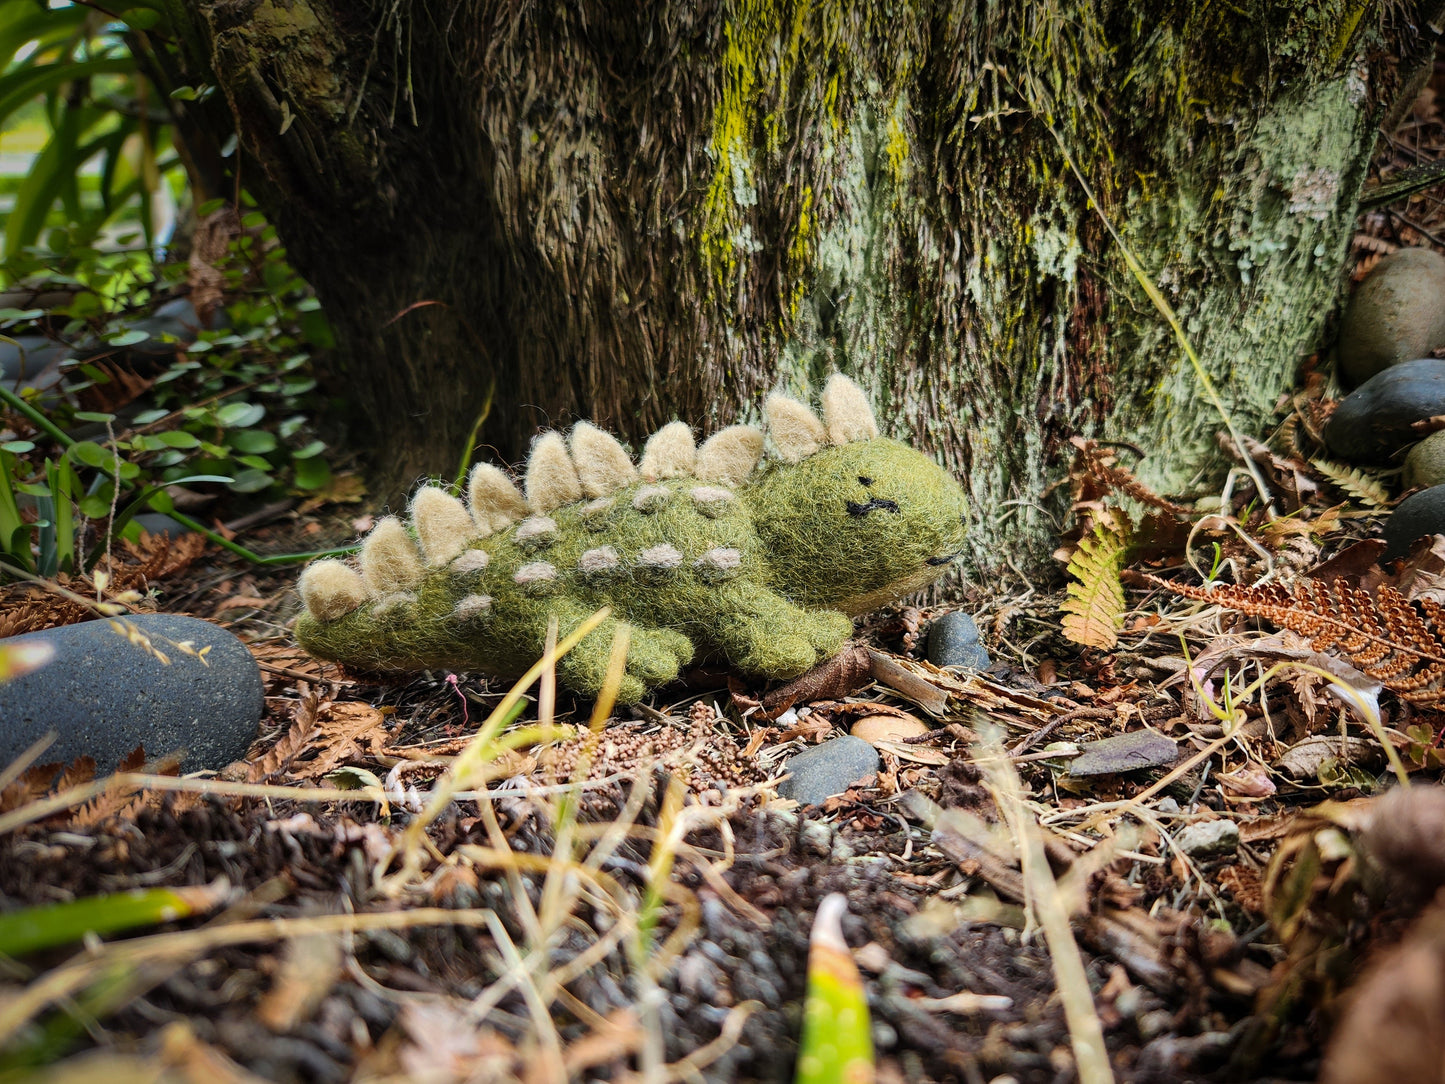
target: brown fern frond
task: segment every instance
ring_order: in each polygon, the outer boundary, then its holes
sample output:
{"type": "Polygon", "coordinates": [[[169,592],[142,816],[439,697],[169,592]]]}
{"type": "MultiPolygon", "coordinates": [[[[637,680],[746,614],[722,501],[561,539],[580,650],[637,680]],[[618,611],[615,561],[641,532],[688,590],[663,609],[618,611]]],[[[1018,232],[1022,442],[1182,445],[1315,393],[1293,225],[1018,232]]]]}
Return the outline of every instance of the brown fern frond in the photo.
{"type": "Polygon", "coordinates": [[[1144,579],[1175,594],[1257,617],[1310,638],[1312,651],[1334,650],[1347,656],[1360,671],[1413,704],[1433,705],[1445,700],[1445,609],[1430,599],[1411,600],[1390,586],[1380,586],[1374,593],[1350,586],[1345,580],[1300,579],[1291,590],[1276,582],[1263,586],[1215,585],[1213,589],[1171,582],[1145,573],[1144,579]]]}
{"type": "Polygon", "coordinates": [[[1180,516],[1189,516],[1193,514],[1190,509],[1168,500],[1140,481],[1131,471],[1114,463],[1112,453],[1093,442],[1076,439],[1074,442],[1080,453],[1081,465],[1112,491],[1124,493],[1143,504],[1180,516]]]}
{"type": "Polygon", "coordinates": [[[1084,646],[1110,650],[1118,643],[1118,632],[1123,626],[1125,602],[1120,576],[1132,529],[1129,519],[1121,512],[1110,510],[1096,523],[1091,533],[1081,539],[1067,566],[1068,572],[1074,579],[1068,584],[1067,597],[1061,608],[1063,615],[1063,633],[1068,640],[1084,646]]]}
{"type": "Polygon", "coordinates": [[[248,767],[248,782],[260,782],[274,777],[287,767],[307,748],[316,729],[321,697],[314,686],[304,685],[304,691],[295,711],[292,725],[276,744],[262,757],[251,762],[248,767]]]}

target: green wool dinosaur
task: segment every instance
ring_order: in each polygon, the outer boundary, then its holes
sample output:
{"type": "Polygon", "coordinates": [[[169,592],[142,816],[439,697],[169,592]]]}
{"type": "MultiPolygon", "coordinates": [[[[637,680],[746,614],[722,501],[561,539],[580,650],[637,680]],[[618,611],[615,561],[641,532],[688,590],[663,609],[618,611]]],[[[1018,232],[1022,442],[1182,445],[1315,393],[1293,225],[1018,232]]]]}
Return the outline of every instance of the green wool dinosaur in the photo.
{"type": "Polygon", "coordinates": [[[750,425],[725,428],[696,449],[690,427],[674,421],[649,438],[638,466],[614,438],[584,421],[565,440],[551,431],[534,442],[522,492],[499,468],[481,463],[470,474],[467,505],[437,486],[422,487],[411,500],[410,529],[394,516],[381,519],[362,544],[358,569],[338,560],[321,560],[304,570],[298,587],[307,610],[297,621],[296,637],[311,654],[364,670],[457,669],[517,677],[540,657],[551,617],[563,635],[606,604],[611,616],[557,664],[559,680],[579,695],[596,696],[602,685],[617,620],[631,623],[632,635],[619,700],[631,703],[677,674],[700,651],[723,658],[743,672],[770,678],[795,677],[838,651],[853,629],[851,618],[912,592],[940,577],[962,548],[966,504],[960,484],[921,452],[879,435],[871,408],[857,384],[835,374],[824,389],[822,421],[798,400],[772,394],[763,408],[777,457],[762,462],[764,434],[750,425]]]}

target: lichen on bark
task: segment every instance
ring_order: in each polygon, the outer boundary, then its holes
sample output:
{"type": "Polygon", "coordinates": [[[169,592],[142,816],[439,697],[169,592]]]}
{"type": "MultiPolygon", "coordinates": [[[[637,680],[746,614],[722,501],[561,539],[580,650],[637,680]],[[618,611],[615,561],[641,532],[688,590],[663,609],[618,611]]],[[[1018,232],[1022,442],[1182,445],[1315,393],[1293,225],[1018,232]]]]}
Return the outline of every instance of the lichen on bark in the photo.
{"type": "Polygon", "coordinates": [[[335,321],[344,350],[331,382],[356,396],[395,492],[424,472],[448,473],[489,384],[496,391],[483,442],[516,457],[537,427],[587,416],[636,440],[676,415],[709,430],[755,410],[762,393],[778,385],[810,393],[832,367],[854,374],[876,399],[885,429],[918,442],[964,479],[973,501],[976,564],[1045,562],[1064,499],[1056,488],[1069,434],[1101,435],[1146,446],[1145,476],[1172,490],[1203,467],[1217,423],[1168,328],[1129,275],[1100,217],[1107,216],[1176,308],[1241,427],[1262,425],[1337,296],[1356,196],[1394,69],[1379,57],[1415,48],[1410,23],[1353,0],[1246,0],[1230,7],[1194,0],[1144,7],[1119,0],[1046,0],[1024,5],[898,0],[660,0],[644,5],[422,1],[362,12],[337,0],[202,0],[209,62],[233,104],[283,236],[335,321]],[[324,55],[338,95],[296,72],[324,55]],[[300,114],[284,138],[267,98],[300,114]],[[313,151],[326,172],[323,185],[296,174],[313,151]],[[268,10],[268,55],[245,17],[268,10]],[[297,37],[283,21],[306,8],[317,22],[297,37]],[[1098,196],[1092,207],[1067,161],[1071,158],[1098,196]],[[248,41],[254,63],[235,61],[236,40],[248,41]]]}

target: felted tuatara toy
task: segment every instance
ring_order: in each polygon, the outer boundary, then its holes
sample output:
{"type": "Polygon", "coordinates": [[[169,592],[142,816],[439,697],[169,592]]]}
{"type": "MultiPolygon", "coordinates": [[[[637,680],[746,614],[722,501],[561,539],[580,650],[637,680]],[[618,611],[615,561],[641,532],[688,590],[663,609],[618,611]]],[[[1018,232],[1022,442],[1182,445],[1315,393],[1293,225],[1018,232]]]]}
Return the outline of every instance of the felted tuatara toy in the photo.
{"type": "Polygon", "coordinates": [[[365,537],[357,569],[337,559],[317,561],[303,572],[298,586],[307,611],[297,620],[296,637],[311,654],[364,670],[455,669],[518,677],[542,654],[550,617],[557,616],[561,636],[606,604],[614,614],[557,663],[559,680],[579,695],[596,696],[602,685],[617,620],[634,626],[619,700],[633,703],[703,652],[722,657],[743,672],[770,678],[792,678],[837,652],[852,631],[852,618],[923,587],[944,573],[963,545],[965,501],[961,485],[923,453],[879,435],[871,408],[857,384],[834,374],[823,391],[821,421],[800,401],[775,393],[763,409],[777,458],[763,461],[764,435],[751,425],[725,428],[696,449],[689,426],[673,421],[650,438],[636,467],[618,440],[586,422],[576,424],[568,440],[551,431],[535,440],[521,491],[498,467],[480,463],[470,474],[467,504],[437,486],[424,486],[412,497],[409,526],[387,516],[365,537]]]}

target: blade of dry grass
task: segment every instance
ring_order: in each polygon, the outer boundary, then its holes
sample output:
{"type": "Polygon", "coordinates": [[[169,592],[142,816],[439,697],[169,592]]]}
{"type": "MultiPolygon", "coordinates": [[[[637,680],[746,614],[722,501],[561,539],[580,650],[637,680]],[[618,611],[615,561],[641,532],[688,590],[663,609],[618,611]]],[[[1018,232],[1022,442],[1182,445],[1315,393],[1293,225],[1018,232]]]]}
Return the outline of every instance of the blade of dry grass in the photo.
{"type": "Polygon", "coordinates": [[[1064,1011],[1079,1080],[1084,1084],[1112,1084],[1114,1079],[1102,1030],[1082,959],[1071,926],[1068,903],[1053,876],[1046,857],[1042,832],[1034,815],[1023,800],[1021,783],[996,731],[980,729],[982,750],[988,760],[983,769],[999,809],[1012,829],[1020,858],[1026,894],[1026,910],[1035,913],[1048,947],[1057,988],[1064,1011]]]}

